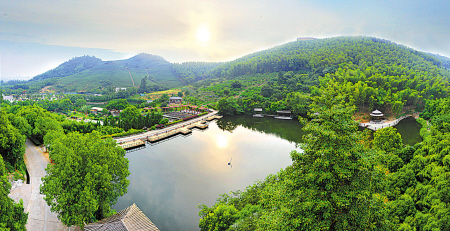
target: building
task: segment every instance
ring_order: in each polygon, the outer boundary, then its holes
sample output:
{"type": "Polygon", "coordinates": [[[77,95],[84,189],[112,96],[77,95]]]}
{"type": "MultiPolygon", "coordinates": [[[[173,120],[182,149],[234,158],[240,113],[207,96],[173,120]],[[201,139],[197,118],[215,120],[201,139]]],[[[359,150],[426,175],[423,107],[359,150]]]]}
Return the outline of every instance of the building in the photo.
{"type": "Polygon", "coordinates": [[[180,97],[170,97],[169,100],[169,104],[181,104],[182,100],[182,98],[180,97]]]}
{"type": "Polygon", "coordinates": [[[122,90],[126,90],[126,88],[122,88],[116,87],[115,90],[115,92],[122,91],[122,90]]]}
{"type": "Polygon", "coordinates": [[[9,101],[10,103],[14,102],[14,98],[13,95],[7,96],[6,96],[2,94],[3,100],[9,101]]]}
{"type": "Polygon", "coordinates": [[[134,204],[129,207],[109,217],[94,223],[87,224],[84,228],[85,231],[101,231],[105,230],[130,231],[144,230],[155,231],[160,231],[143,212],[134,204]]]}
{"type": "Polygon", "coordinates": [[[97,107],[92,107],[91,109],[91,113],[97,114],[99,112],[103,111],[103,108],[97,107]]]}

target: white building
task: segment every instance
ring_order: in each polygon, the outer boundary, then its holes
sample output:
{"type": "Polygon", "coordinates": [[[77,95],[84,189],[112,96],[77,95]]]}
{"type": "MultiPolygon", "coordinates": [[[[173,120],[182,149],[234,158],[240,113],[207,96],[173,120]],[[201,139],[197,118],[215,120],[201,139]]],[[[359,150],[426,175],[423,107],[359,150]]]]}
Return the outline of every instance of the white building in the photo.
{"type": "Polygon", "coordinates": [[[115,92],[122,91],[122,90],[126,90],[126,88],[122,88],[116,87],[115,90],[115,92]]]}
{"type": "Polygon", "coordinates": [[[3,94],[2,93],[3,99],[4,100],[6,100],[12,103],[13,101],[14,103],[14,99],[12,95],[8,96],[6,96],[3,94]]]}

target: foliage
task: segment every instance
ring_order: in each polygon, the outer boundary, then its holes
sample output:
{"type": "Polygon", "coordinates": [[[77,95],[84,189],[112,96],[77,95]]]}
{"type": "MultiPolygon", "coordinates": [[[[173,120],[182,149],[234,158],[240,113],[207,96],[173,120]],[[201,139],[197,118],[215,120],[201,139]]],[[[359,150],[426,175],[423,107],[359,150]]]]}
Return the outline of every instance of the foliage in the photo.
{"type": "Polygon", "coordinates": [[[390,127],[389,127],[377,130],[374,134],[373,143],[374,148],[390,153],[394,153],[393,152],[401,147],[403,142],[402,139],[401,135],[398,133],[396,128],[390,127]]]}
{"type": "Polygon", "coordinates": [[[114,99],[109,101],[106,107],[106,109],[111,110],[122,110],[126,108],[129,105],[127,100],[125,99],[114,99]]]}
{"type": "Polygon", "coordinates": [[[10,193],[11,185],[7,178],[7,174],[3,160],[3,159],[0,155],[0,230],[25,231],[28,218],[28,213],[24,213],[23,202],[21,199],[19,203],[15,203],[8,195],[10,193]]]}
{"type": "Polygon", "coordinates": [[[235,221],[238,217],[237,216],[238,210],[232,205],[229,206],[225,204],[220,204],[211,209],[207,208],[209,207],[204,206],[202,210],[199,212],[199,216],[203,217],[199,223],[200,230],[204,231],[208,231],[212,230],[217,231],[224,231],[228,229],[235,221]]]}
{"type": "Polygon", "coordinates": [[[134,129],[133,128],[129,129],[129,130],[125,132],[121,132],[105,135],[104,135],[100,138],[115,137],[121,137],[130,135],[137,134],[144,132],[144,130],[140,129],[134,129]]]}
{"type": "Polygon", "coordinates": [[[236,100],[230,97],[226,98],[222,98],[218,103],[218,105],[219,113],[223,115],[233,115],[240,114],[243,112],[241,111],[240,110],[239,105],[238,105],[236,100]]]}
{"type": "Polygon", "coordinates": [[[66,226],[77,225],[83,228],[85,224],[107,217],[111,212],[111,208],[116,202],[117,198],[126,193],[129,182],[126,178],[129,174],[128,167],[128,161],[125,157],[125,152],[122,148],[118,147],[115,141],[109,138],[102,140],[98,132],[83,134],[73,132],[54,140],[51,145],[52,147],[50,155],[55,164],[50,164],[46,169],[48,175],[42,179],[41,193],[45,195],[44,199],[51,208],[51,211],[58,213],[58,217],[66,226]]]}
{"type": "Polygon", "coordinates": [[[18,129],[11,125],[7,117],[6,113],[2,110],[0,113],[0,152],[2,157],[5,161],[9,171],[12,171],[23,165],[23,156],[25,152],[25,146],[24,146],[26,135],[22,135],[18,129]]]}

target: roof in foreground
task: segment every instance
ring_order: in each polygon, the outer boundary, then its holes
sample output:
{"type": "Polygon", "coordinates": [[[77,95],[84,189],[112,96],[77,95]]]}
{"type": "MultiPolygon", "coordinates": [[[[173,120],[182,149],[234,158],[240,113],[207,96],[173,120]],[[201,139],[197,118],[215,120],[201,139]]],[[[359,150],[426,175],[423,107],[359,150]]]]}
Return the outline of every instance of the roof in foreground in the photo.
{"type": "Polygon", "coordinates": [[[180,97],[171,97],[168,99],[178,99],[182,100],[182,98],[180,97]]]}
{"type": "Polygon", "coordinates": [[[129,207],[121,211],[116,214],[104,219],[97,222],[86,225],[84,230],[89,231],[134,231],[141,230],[160,231],[141,210],[134,204],[129,207]]]}

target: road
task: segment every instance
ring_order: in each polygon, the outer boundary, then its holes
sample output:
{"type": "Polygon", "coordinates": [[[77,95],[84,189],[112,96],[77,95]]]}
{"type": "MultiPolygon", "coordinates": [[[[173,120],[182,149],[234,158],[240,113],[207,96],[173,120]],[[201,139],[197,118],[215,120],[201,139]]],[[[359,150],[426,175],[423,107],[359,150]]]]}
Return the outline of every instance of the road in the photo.
{"type": "Polygon", "coordinates": [[[28,139],[26,141],[26,149],[24,157],[25,163],[30,176],[30,184],[25,184],[21,187],[16,188],[12,190],[9,196],[16,201],[23,200],[24,204],[25,212],[28,212],[28,222],[26,226],[27,230],[52,231],[69,230],[69,228],[59,221],[56,213],[51,212],[49,207],[44,200],[39,188],[42,183],[41,178],[46,175],[45,169],[48,163],[50,163],[48,158],[43,154],[41,150],[28,139]]]}

